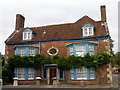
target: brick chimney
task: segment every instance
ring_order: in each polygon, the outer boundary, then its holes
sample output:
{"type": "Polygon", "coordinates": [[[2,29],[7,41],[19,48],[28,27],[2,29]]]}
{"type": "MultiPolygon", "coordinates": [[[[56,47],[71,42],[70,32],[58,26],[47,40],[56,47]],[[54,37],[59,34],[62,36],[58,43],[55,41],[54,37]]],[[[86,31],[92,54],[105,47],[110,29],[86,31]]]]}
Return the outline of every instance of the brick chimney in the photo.
{"type": "Polygon", "coordinates": [[[101,21],[106,22],[106,9],[105,5],[103,5],[99,8],[101,8],[101,21]]]}
{"type": "Polygon", "coordinates": [[[20,28],[24,28],[24,20],[25,20],[24,16],[20,15],[22,14],[17,14],[16,17],[16,21],[15,30],[19,30],[20,28]]]}

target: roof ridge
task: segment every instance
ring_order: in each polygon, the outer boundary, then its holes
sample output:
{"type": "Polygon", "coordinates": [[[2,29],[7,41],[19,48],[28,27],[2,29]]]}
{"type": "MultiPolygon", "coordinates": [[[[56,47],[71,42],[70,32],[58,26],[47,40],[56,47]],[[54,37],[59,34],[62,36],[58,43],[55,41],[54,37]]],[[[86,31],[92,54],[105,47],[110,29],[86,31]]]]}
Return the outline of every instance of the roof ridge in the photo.
{"type": "Polygon", "coordinates": [[[66,25],[70,25],[75,23],[65,23],[63,24],[58,24],[48,25],[35,27],[27,27],[25,28],[30,28],[30,29],[34,28],[38,28],[47,27],[55,26],[66,25]]]}

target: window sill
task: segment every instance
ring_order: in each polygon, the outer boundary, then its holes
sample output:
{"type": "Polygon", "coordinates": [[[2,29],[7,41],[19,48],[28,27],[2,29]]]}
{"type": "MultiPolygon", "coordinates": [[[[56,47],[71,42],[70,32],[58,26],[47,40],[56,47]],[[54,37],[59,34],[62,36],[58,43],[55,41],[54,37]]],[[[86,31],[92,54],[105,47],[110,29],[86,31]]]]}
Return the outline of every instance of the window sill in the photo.
{"type": "Polygon", "coordinates": [[[75,81],[82,81],[93,80],[97,80],[95,79],[76,79],[78,80],[74,79],[70,79],[70,80],[75,81]]]}
{"type": "Polygon", "coordinates": [[[61,78],[61,79],[58,80],[65,80],[61,78]]]}
{"type": "Polygon", "coordinates": [[[41,80],[48,80],[46,78],[42,78],[41,80]]]}

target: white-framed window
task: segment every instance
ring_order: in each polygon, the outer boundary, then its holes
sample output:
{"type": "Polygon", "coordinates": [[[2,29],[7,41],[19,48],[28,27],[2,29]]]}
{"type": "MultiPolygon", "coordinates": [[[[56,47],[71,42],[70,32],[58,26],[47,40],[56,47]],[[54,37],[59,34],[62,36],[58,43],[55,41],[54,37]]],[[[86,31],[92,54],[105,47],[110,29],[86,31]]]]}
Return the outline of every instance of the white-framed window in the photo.
{"type": "Polygon", "coordinates": [[[71,79],[74,79],[74,68],[70,69],[70,75],[71,79]]]}
{"type": "Polygon", "coordinates": [[[91,68],[85,67],[84,66],[80,68],[71,68],[70,71],[70,79],[73,80],[95,80],[96,79],[96,75],[95,68],[91,68]]]}
{"type": "Polygon", "coordinates": [[[26,47],[28,46],[24,47],[19,47],[15,48],[15,55],[26,56],[35,56],[36,54],[36,48],[32,47],[26,47]]]}
{"type": "Polygon", "coordinates": [[[14,71],[15,77],[18,77],[18,80],[34,80],[35,78],[35,68],[15,68],[14,71]]]}
{"type": "Polygon", "coordinates": [[[83,32],[83,36],[90,36],[94,35],[94,26],[90,25],[91,24],[87,24],[82,28],[83,32]]]}
{"type": "Polygon", "coordinates": [[[89,45],[89,51],[90,55],[94,55],[94,45],[89,45]]]}
{"type": "Polygon", "coordinates": [[[34,76],[35,72],[35,69],[33,68],[28,68],[28,79],[34,79],[34,78],[35,74],[34,76]]]}
{"type": "Polygon", "coordinates": [[[76,45],[76,56],[82,56],[83,57],[86,53],[86,46],[84,45],[76,45]]]}
{"type": "Polygon", "coordinates": [[[77,80],[80,80],[78,79],[82,80],[86,80],[87,78],[87,69],[84,67],[80,68],[75,69],[77,70],[77,80]]]}
{"type": "Polygon", "coordinates": [[[29,56],[35,56],[35,48],[29,48],[29,56]]]}
{"type": "Polygon", "coordinates": [[[32,38],[32,32],[23,32],[23,40],[31,40],[32,38]]]}
{"type": "Polygon", "coordinates": [[[18,79],[19,79],[22,80],[20,79],[24,80],[25,78],[25,68],[17,68],[17,75],[18,79]]]}
{"type": "Polygon", "coordinates": [[[74,55],[73,49],[72,45],[70,48],[69,46],[69,55],[74,55]]]}
{"type": "Polygon", "coordinates": [[[90,68],[90,79],[95,79],[95,69],[94,68],[90,68]]]}
{"type": "Polygon", "coordinates": [[[19,48],[18,51],[18,55],[22,56],[26,56],[26,48],[19,48]]]}

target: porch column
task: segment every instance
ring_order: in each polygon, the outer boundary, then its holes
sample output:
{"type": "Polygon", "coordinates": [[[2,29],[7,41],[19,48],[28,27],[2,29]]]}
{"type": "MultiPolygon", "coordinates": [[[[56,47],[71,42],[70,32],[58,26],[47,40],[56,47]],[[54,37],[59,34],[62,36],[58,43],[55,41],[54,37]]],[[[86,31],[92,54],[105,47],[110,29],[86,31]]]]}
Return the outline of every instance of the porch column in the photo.
{"type": "Polygon", "coordinates": [[[47,71],[47,83],[49,86],[50,82],[50,68],[48,68],[47,71]]]}
{"type": "Polygon", "coordinates": [[[57,84],[59,84],[59,70],[60,69],[56,68],[56,72],[57,84]]]}

